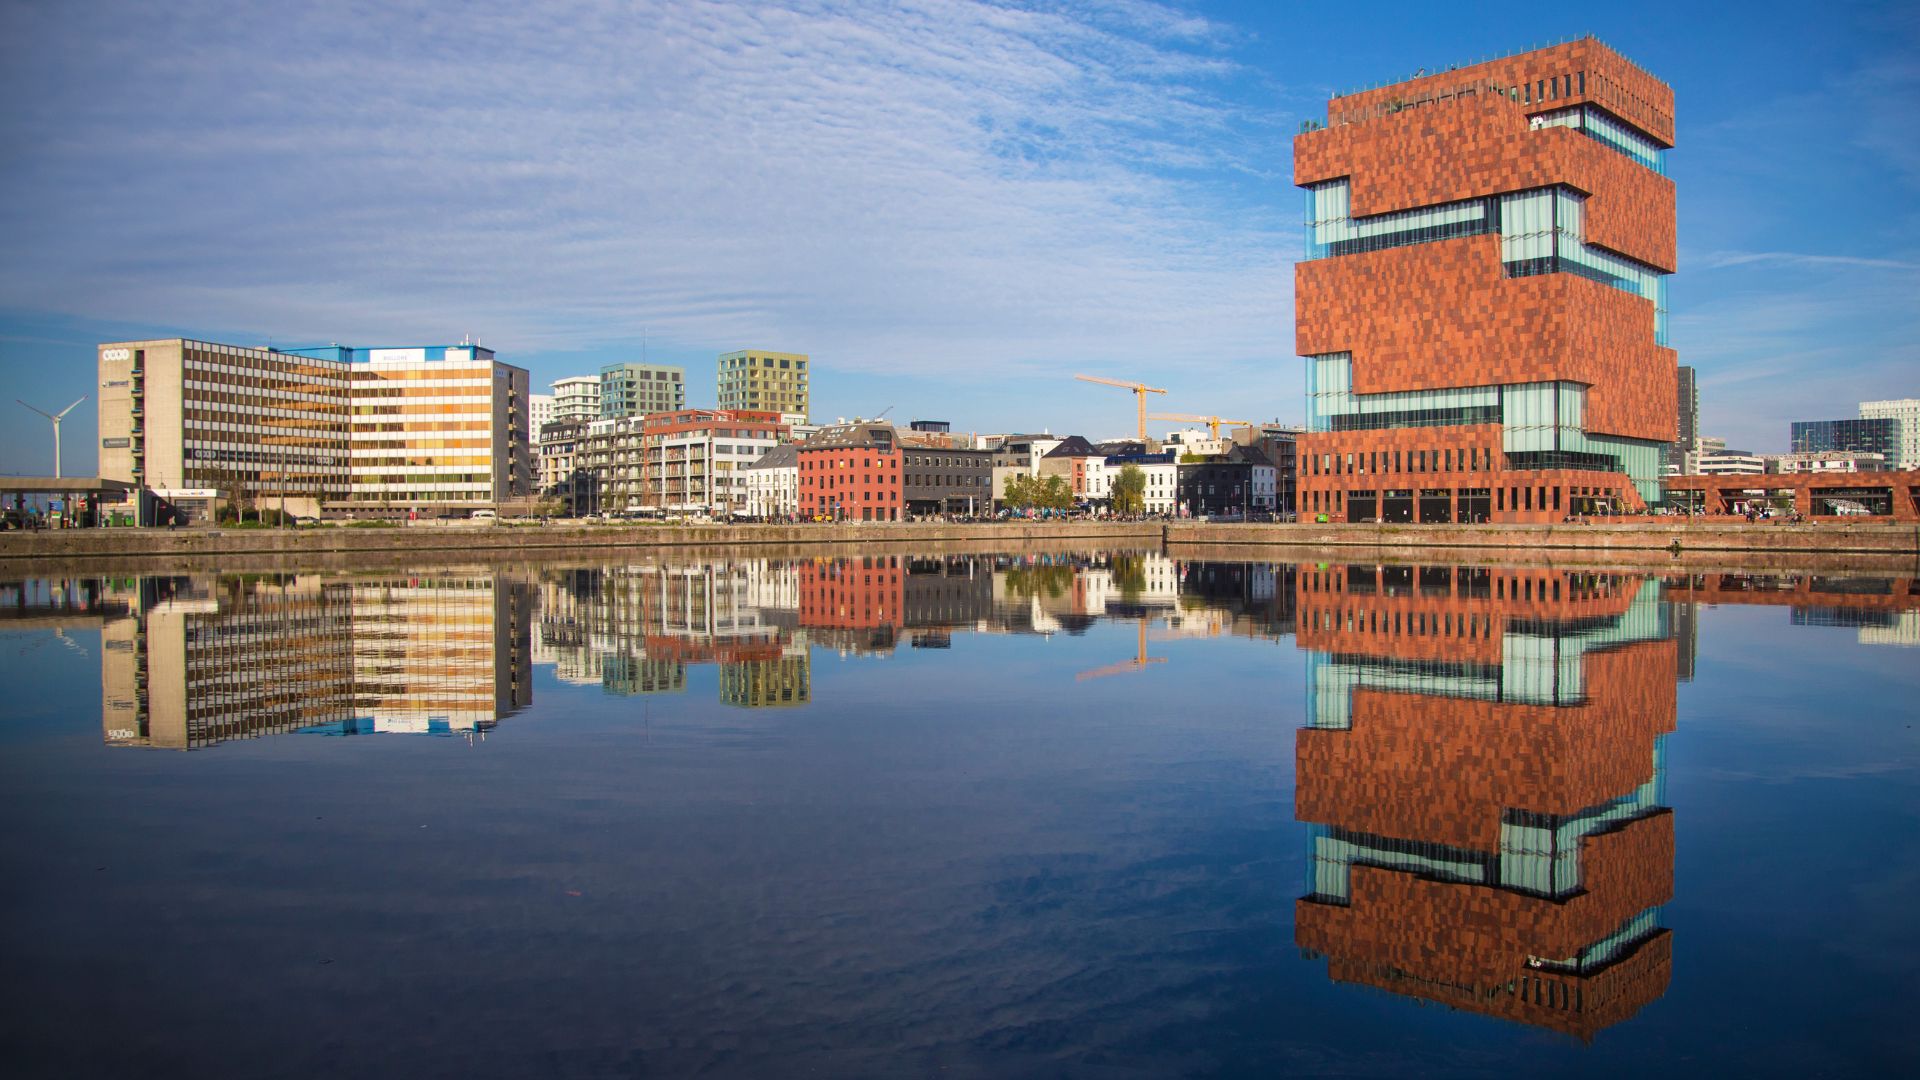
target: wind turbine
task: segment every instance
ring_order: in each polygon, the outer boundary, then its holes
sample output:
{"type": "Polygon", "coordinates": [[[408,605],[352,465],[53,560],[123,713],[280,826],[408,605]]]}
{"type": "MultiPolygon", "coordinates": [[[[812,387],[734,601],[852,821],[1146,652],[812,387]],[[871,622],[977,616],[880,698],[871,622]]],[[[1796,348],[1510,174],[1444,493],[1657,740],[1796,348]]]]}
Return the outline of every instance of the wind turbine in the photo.
{"type": "Polygon", "coordinates": [[[87,399],[83,396],[57,414],[47,413],[16,398],[17,403],[49,419],[53,427],[55,456],[54,461],[55,466],[54,477],[57,479],[62,477],[61,455],[60,425],[65,416],[87,399]]]}

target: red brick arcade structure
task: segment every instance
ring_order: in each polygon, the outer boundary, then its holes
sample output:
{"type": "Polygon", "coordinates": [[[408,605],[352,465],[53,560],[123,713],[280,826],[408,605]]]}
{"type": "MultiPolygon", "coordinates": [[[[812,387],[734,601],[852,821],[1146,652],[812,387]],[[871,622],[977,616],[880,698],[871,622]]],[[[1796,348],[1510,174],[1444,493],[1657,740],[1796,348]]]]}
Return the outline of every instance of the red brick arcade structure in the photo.
{"type": "Polygon", "coordinates": [[[1670,504],[1698,509],[1709,515],[1732,515],[1742,513],[1747,506],[1773,506],[1780,497],[1791,497],[1791,508],[1806,517],[1858,522],[1877,521],[1920,522],[1920,470],[1847,473],[1815,473],[1707,476],[1687,475],[1666,477],[1662,482],[1670,504]]]}
{"type": "Polygon", "coordinates": [[[1296,267],[1296,350],[1308,360],[1309,434],[1299,440],[1300,512],[1339,521],[1556,522],[1570,513],[1632,510],[1658,499],[1659,458],[1676,429],[1677,357],[1665,344],[1664,277],[1675,269],[1675,194],[1663,160],[1674,138],[1672,90],[1593,39],[1582,40],[1332,99],[1327,124],[1296,137],[1294,180],[1307,191],[1308,257],[1296,267]]]}

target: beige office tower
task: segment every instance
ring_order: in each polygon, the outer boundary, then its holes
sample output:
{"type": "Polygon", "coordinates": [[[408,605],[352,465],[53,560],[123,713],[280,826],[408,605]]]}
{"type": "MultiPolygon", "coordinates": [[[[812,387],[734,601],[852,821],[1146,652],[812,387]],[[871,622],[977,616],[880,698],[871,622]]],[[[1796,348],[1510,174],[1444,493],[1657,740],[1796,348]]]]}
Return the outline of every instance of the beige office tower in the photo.
{"type": "Polygon", "coordinates": [[[350,377],[352,467],[347,499],[333,508],[357,516],[391,516],[402,510],[431,516],[460,515],[531,494],[533,454],[529,436],[529,378],[527,370],[494,360],[492,350],[468,346],[355,350],[350,377]]]}
{"type": "Polygon", "coordinates": [[[528,372],[495,360],[491,351],[474,345],[368,349],[333,346],[292,350],[241,347],[182,339],[109,343],[98,348],[101,476],[136,483],[171,501],[213,497],[307,516],[321,513],[461,515],[531,494],[528,372]]]}
{"type": "Polygon", "coordinates": [[[186,498],[185,492],[216,491],[222,499],[238,499],[296,514],[318,515],[321,506],[347,496],[348,366],[344,361],[177,338],[104,344],[98,347],[99,476],[148,487],[164,499],[186,498]]]}
{"type": "Polygon", "coordinates": [[[718,406],[724,410],[741,410],[800,415],[804,424],[809,414],[809,357],[804,354],[793,354],[751,349],[723,354],[718,359],[718,406]]]}

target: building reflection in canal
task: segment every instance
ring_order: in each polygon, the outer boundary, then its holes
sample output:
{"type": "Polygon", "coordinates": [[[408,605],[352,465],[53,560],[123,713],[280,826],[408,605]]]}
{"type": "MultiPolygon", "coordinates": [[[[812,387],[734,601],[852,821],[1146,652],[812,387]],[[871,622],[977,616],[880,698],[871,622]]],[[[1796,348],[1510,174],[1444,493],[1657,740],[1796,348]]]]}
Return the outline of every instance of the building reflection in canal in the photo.
{"type": "Polygon", "coordinates": [[[1862,643],[1910,644],[1920,593],[1913,579],[1806,575],[1644,574],[1531,568],[1202,562],[1142,551],[1076,555],[718,559],[515,571],[472,569],[397,576],[345,574],[233,575],[68,582],[0,594],[0,621],[51,626],[102,620],[103,727],[109,744],[193,749],[270,734],[465,733],[474,738],[531,703],[532,667],[546,665],[557,680],[621,696],[686,693],[689,668],[713,664],[719,702],[744,709],[817,705],[811,661],[818,650],[848,660],[888,658],[900,648],[949,649],[959,634],[1081,635],[1103,620],[1131,629],[1130,652],[1101,667],[1059,673],[1083,679],[1178,667],[1151,643],[1229,635],[1295,643],[1305,654],[1307,698],[1296,740],[1295,816],[1306,828],[1308,882],[1295,905],[1295,942],[1335,980],[1587,1038],[1634,1015],[1666,992],[1673,956],[1661,909],[1673,895],[1674,824],[1664,796],[1666,737],[1677,725],[1677,685],[1694,677],[1701,609],[1726,603],[1786,606],[1792,626],[1859,628],[1862,643]]]}
{"type": "Polygon", "coordinates": [[[1675,728],[1677,645],[1659,582],[1634,575],[1456,567],[1334,566],[1301,573],[1298,641],[1309,667],[1306,725],[1297,734],[1296,816],[1308,825],[1308,886],[1296,909],[1296,941],[1309,955],[1326,957],[1329,977],[1585,1037],[1632,1015],[1665,992],[1672,953],[1659,913],[1672,894],[1674,823],[1663,801],[1664,737],[1675,728]]]}
{"type": "Polygon", "coordinates": [[[107,621],[102,628],[102,708],[105,739],[112,744],[191,750],[273,734],[481,733],[530,703],[529,637],[532,608],[531,588],[492,571],[442,571],[435,574],[383,577],[277,574],[140,578],[126,589],[129,617],[107,621]]]}

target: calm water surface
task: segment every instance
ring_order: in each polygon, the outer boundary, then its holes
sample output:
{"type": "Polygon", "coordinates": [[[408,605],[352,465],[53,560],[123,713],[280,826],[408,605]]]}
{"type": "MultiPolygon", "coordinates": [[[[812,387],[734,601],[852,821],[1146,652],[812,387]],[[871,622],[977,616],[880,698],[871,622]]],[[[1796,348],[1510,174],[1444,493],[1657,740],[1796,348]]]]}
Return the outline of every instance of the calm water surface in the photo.
{"type": "Polygon", "coordinates": [[[670,561],[1,582],[0,947],[7,990],[0,1043],[9,1076],[499,1076],[1844,1075],[1912,1073],[1920,947],[1920,585],[1906,577],[1615,574],[1535,568],[1197,562],[1107,551],[1072,556],[670,561]]]}

